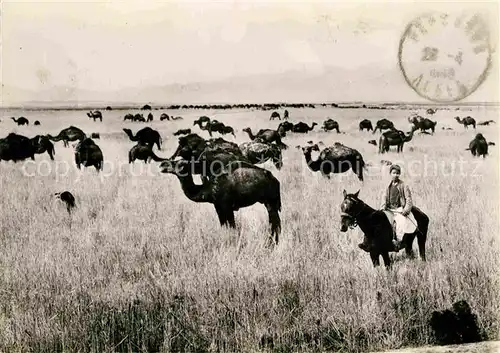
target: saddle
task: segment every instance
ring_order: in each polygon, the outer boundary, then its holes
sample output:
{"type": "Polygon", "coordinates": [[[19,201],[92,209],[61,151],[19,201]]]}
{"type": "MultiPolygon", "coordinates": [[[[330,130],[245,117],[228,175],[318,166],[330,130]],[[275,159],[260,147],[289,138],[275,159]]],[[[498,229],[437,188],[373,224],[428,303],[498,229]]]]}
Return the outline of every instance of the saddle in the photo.
{"type": "MultiPolygon", "coordinates": [[[[413,215],[413,211],[411,211],[410,214],[402,219],[399,217],[401,223],[403,223],[398,226],[402,228],[403,234],[410,234],[414,232],[415,232],[417,223],[413,215]]],[[[393,239],[396,239],[397,230],[398,224],[397,225],[395,214],[390,211],[383,210],[383,211],[388,219],[388,220],[392,227],[393,232],[392,237],[393,235],[393,239]]]]}

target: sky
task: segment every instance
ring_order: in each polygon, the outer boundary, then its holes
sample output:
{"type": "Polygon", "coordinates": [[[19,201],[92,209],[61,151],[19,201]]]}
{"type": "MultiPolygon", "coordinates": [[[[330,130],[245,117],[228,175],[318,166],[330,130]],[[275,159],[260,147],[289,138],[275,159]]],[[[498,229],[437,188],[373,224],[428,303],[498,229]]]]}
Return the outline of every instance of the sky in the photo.
{"type": "MultiPolygon", "coordinates": [[[[393,72],[397,67],[397,55],[399,40],[406,24],[421,12],[429,8],[436,9],[437,4],[417,5],[408,2],[387,4],[368,2],[358,3],[324,2],[262,1],[242,2],[232,1],[214,2],[190,1],[109,1],[87,2],[81,1],[3,1],[1,31],[2,47],[0,80],[3,86],[3,103],[14,99],[15,92],[28,90],[30,99],[37,99],[37,92],[45,92],[63,87],[107,93],[128,89],[139,90],[154,86],[220,81],[242,77],[298,73],[320,77],[327,74],[331,69],[344,70],[354,77],[344,84],[357,83],[359,88],[348,87],[350,92],[362,91],[364,86],[372,87],[363,94],[376,99],[381,87],[365,82],[367,67],[375,73],[393,72]],[[356,77],[357,67],[365,76],[356,77]]],[[[398,93],[405,83],[401,78],[393,83],[394,101],[419,97],[407,89],[405,95],[398,97],[398,93]]],[[[486,89],[475,100],[491,100],[491,87],[498,87],[498,75],[493,75],[486,89]]],[[[495,5],[486,10],[496,29],[498,10],[495,5]]],[[[356,100],[355,96],[342,95],[340,88],[338,100],[356,100]]],[[[440,5],[447,10],[456,9],[457,5],[440,5]]],[[[472,5],[484,10],[485,6],[472,5]]]]}

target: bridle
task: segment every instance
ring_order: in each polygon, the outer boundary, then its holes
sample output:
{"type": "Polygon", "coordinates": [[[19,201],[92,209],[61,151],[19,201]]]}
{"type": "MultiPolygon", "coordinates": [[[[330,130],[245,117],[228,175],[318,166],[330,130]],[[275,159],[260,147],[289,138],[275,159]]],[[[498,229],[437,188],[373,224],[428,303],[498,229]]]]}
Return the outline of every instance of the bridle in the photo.
{"type": "Polygon", "coordinates": [[[341,217],[343,217],[347,218],[351,220],[351,224],[348,225],[348,226],[351,230],[356,228],[358,225],[354,216],[348,214],[344,212],[341,212],[341,217]]]}

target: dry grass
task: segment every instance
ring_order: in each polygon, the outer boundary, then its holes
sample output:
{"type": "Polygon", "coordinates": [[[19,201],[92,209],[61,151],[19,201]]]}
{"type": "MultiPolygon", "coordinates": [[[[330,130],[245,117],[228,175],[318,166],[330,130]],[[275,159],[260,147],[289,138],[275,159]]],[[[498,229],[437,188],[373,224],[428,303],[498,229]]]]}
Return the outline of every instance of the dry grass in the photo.
{"type": "MultiPolygon", "coordinates": [[[[306,135],[288,135],[284,140],[290,147],[285,153],[283,170],[277,172],[270,162],[264,164],[281,182],[283,229],[279,246],[272,251],[264,246],[268,231],[266,209],[260,204],[237,212],[237,231],[221,229],[212,205],[191,203],[182,193],[178,179],[171,175],[162,175],[154,162],[147,171],[139,161],[131,167],[126,164],[128,149],[133,145],[120,129],[128,125],[134,132],[145,125],[121,121],[124,112],[104,112],[104,123],[89,121],[83,112],[35,112],[19,114],[42,121],[42,126],[17,127],[5,116],[0,126],[1,137],[13,130],[31,137],[39,131],[52,134],[72,124],[89,132],[101,132],[100,144],[107,162],[101,176],[92,169],[77,171],[71,150],[56,142],[56,160],[69,162],[69,171],[61,177],[46,156],[37,156],[38,173],[34,164],[0,163],[1,206],[0,269],[0,352],[162,352],[245,351],[338,350],[354,352],[431,344],[431,333],[426,323],[432,311],[450,306],[456,299],[468,300],[489,340],[499,338],[498,270],[499,266],[498,154],[495,148],[486,160],[474,160],[465,149],[475,132],[465,130],[452,119],[458,112],[439,111],[433,118],[439,120],[436,136],[416,136],[405,148],[404,154],[377,155],[376,148],[366,142],[375,135],[357,130],[357,122],[366,117],[375,121],[383,116],[393,119],[398,127],[406,128],[408,111],[341,110],[323,109],[290,110],[291,121],[321,122],[329,116],[339,121],[343,134],[314,131],[306,135]],[[386,167],[380,168],[380,159],[399,160],[404,166],[403,178],[412,188],[415,201],[431,218],[427,247],[428,263],[405,259],[403,253],[395,255],[394,269],[373,268],[368,255],[356,247],[363,237],[358,229],[341,234],[339,210],[343,189],[353,192],[361,188],[360,198],[378,208],[381,194],[388,181],[386,167]],[[351,172],[327,180],[307,169],[301,152],[293,147],[312,139],[329,145],[338,140],[358,149],[370,165],[363,186],[351,172]],[[76,196],[78,208],[71,217],[51,193],[68,189],[76,196]],[[437,161],[437,171],[431,165],[405,168],[411,161],[437,161]],[[450,170],[463,159],[462,172],[450,170]],[[443,125],[455,127],[454,131],[441,131],[443,125]]],[[[154,121],[151,126],[161,131],[165,147],[156,154],[170,157],[177,143],[171,132],[192,126],[192,119],[201,115],[213,115],[237,129],[237,143],[249,140],[240,130],[244,127],[274,127],[279,123],[267,121],[270,112],[179,112],[185,120],[172,122],[154,121]]],[[[479,120],[495,119],[497,110],[462,112],[479,120]]],[[[499,143],[496,126],[477,128],[490,140],[499,143]]]]}

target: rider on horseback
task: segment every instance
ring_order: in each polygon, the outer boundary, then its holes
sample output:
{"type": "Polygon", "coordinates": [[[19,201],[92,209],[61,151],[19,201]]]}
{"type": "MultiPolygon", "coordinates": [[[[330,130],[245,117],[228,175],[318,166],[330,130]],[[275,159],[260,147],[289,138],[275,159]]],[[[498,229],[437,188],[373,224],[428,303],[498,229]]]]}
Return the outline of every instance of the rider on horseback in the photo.
{"type": "MultiPolygon", "coordinates": [[[[409,187],[399,178],[401,173],[401,167],[398,165],[392,165],[390,169],[390,173],[392,180],[385,192],[383,198],[383,202],[381,206],[381,210],[385,211],[393,226],[394,230],[394,238],[393,243],[395,252],[403,249],[403,244],[398,240],[398,236],[402,236],[406,233],[410,233],[415,230],[407,230],[412,228],[417,224],[411,212],[413,205],[412,196],[409,187]]],[[[369,245],[365,236],[363,243],[357,245],[362,249],[369,252],[369,245]]]]}

